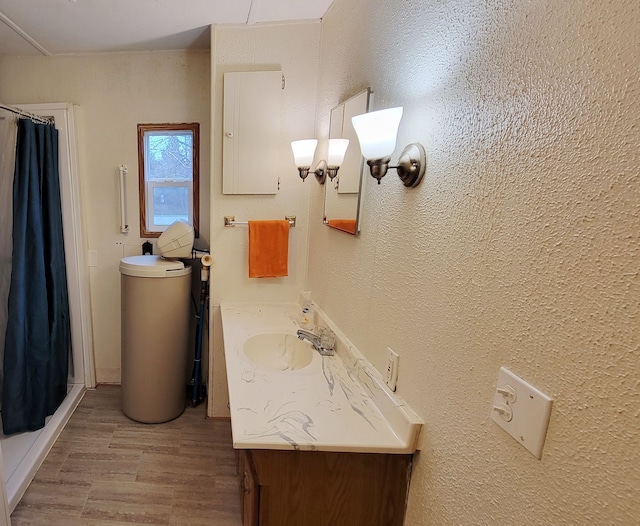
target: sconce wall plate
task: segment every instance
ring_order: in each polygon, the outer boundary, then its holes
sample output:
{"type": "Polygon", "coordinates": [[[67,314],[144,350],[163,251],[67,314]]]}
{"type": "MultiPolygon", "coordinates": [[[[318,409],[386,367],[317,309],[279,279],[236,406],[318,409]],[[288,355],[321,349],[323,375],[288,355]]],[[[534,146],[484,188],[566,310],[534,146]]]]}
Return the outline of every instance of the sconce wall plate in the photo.
{"type": "Polygon", "coordinates": [[[399,177],[406,187],[415,187],[419,185],[424,175],[426,168],[426,155],[424,147],[418,143],[411,143],[405,147],[398,160],[398,165],[395,167],[399,177]]]}
{"type": "Polygon", "coordinates": [[[324,185],[326,179],[327,171],[327,166],[325,161],[321,160],[318,164],[318,165],[314,172],[316,179],[320,185],[324,185]]]}

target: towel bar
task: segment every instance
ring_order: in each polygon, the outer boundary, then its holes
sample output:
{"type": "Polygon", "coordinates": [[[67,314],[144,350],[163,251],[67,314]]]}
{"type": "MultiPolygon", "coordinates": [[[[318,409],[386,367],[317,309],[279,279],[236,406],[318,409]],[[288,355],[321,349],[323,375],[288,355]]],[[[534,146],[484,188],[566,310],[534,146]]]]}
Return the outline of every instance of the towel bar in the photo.
{"type": "MultiPolygon", "coordinates": [[[[248,221],[236,221],[234,216],[224,216],[224,227],[233,227],[237,225],[248,225],[248,221]]],[[[285,220],[289,220],[290,227],[296,227],[296,216],[285,216],[285,220]]]]}

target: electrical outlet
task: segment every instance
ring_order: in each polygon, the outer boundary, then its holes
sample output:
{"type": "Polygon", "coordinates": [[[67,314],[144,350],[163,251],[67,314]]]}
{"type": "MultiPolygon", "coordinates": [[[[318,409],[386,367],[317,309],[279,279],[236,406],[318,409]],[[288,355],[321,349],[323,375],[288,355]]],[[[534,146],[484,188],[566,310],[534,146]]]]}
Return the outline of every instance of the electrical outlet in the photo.
{"type": "Polygon", "coordinates": [[[392,391],[395,391],[397,382],[398,375],[399,359],[399,355],[389,347],[387,349],[387,354],[386,367],[384,376],[385,382],[392,391]]]}

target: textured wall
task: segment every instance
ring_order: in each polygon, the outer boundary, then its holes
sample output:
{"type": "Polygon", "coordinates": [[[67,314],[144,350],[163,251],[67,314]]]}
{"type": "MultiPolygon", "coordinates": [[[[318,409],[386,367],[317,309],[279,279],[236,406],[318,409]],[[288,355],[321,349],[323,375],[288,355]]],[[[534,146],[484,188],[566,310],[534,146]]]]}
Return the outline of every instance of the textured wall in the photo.
{"type": "Polygon", "coordinates": [[[392,171],[378,187],[370,181],[365,191],[362,233],[357,239],[323,227],[321,190],[312,188],[308,287],[323,308],[380,370],[387,345],[401,356],[398,392],[426,421],[409,497],[407,525],[636,524],[640,515],[640,311],[640,205],[640,83],[638,77],[640,49],[640,5],[635,0],[555,2],[537,1],[335,0],[323,23],[316,134],[327,137],[330,108],[368,85],[374,89],[373,108],[405,106],[396,155],[407,142],[422,141],[428,156],[427,174],[420,188],[406,190],[392,171]],[[503,364],[555,399],[542,461],[538,461],[488,419],[498,371],[503,364]]]}
{"type": "Polygon", "coordinates": [[[200,210],[201,242],[206,247],[209,241],[209,174],[210,114],[209,110],[210,60],[208,52],[160,52],[156,53],[127,53],[47,57],[0,57],[0,100],[5,103],[71,102],[78,105],[76,130],[83,206],[89,249],[98,252],[98,266],[91,269],[91,296],[96,374],[98,382],[120,382],[120,285],[119,262],[122,257],[140,253],[144,239],[139,238],[137,146],[137,124],[156,122],[200,122],[200,192],[202,197],[200,210]],[[128,165],[127,190],[127,206],[130,233],[121,235],[117,168],[121,164],[128,165]]]}
{"type": "MultiPolygon", "coordinates": [[[[228,401],[221,328],[218,307],[222,301],[297,301],[299,292],[304,289],[307,266],[308,218],[308,204],[310,187],[318,186],[313,178],[301,181],[294,163],[290,145],[291,140],[313,137],[315,114],[315,94],[317,83],[321,28],[319,23],[293,23],[282,25],[265,25],[246,27],[219,27],[212,29],[212,116],[213,127],[212,156],[211,219],[212,255],[214,259],[212,286],[213,318],[213,398],[209,413],[220,416],[229,414],[226,406],[228,401]],[[286,78],[282,117],[282,145],[279,152],[280,190],[276,195],[222,195],[222,144],[223,76],[225,72],[240,71],[273,70],[281,69],[286,78]],[[287,215],[296,215],[298,225],[290,230],[289,247],[289,276],[281,278],[255,279],[248,278],[248,230],[245,225],[226,229],[224,225],[224,215],[234,215],[237,220],[262,219],[283,219],[287,215]]],[[[255,159],[255,172],[260,173],[260,159],[255,159]]]]}

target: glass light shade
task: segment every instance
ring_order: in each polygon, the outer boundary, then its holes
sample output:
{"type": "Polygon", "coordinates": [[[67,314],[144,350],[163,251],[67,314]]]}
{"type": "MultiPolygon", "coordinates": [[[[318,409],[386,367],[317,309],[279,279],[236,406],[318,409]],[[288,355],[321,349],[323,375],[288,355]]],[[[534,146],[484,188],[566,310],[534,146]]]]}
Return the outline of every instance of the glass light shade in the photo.
{"type": "Polygon", "coordinates": [[[315,139],[307,139],[305,140],[298,140],[290,142],[295,161],[296,167],[310,167],[313,161],[316,147],[318,141],[315,139]]]}
{"type": "Polygon", "coordinates": [[[330,139],[328,146],[328,153],[327,166],[341,166],[345,156],[347,148],[349,144],[349,139],[330,139]]]}
{"type": "Polygon", "coordinates": [[[391,156],[395,149],[397,133],[403,110],[402,106],[368,113],[352,117],[352,122],[360,143],[360,147],[363,157],[369,160],[374,159],[380,159],[391,156]]]}

